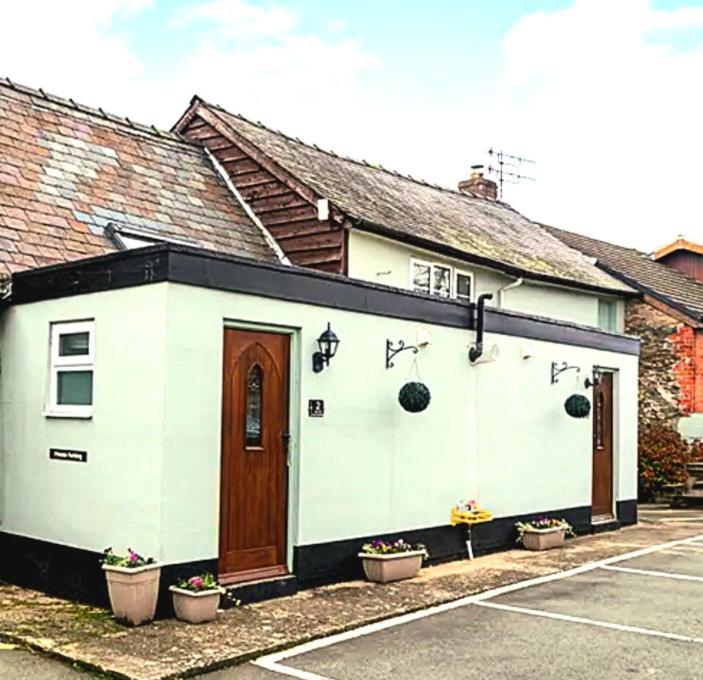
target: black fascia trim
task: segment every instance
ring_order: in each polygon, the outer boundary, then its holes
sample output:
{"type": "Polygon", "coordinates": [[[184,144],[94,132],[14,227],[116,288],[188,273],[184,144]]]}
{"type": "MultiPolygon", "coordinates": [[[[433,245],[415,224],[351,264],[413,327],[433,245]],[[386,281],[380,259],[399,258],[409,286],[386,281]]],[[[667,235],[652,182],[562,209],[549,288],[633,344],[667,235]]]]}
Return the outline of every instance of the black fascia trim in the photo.
{"type": "Polygon", "coordinates": [[[12,275],[12,285],[11,304],[19,304],[141,285],[166,281],[168,272],[168,248],[160,245],[142,249],[121,251],[91,258],[18,272],[12,275]]]}
{"type": "MultiPolygon", "coordinates": [[[[165,281],[232,292],[242,293],[324,307],[472,330],[475,324],[473,305],[435,299],[407,291],[289,265],[267,263],[176,244],[159,244],[141,249],[117,252],[102,256],[16,273],[13,277],[12,304],[18,304],[165,281]]],[[[487,332],[637,355],[640,340],[559,321],[528,316],[488,308],[486,312],[486,328],[487,332]]]]}
{"type": "Polygon", "coordinates": [[[445,326],[469,329],[473,328],[473,316],[471,307],[461,303],[433,299],[392,288],[349,279],[338,275],[324,274],[296,267],[265,264],[251,260],[233,259],[208,252],[192,252],[179,249],[171,252],[169,278],[170,282],[267,297],[329,308],[438,324],[445,326]]]}
{"type": "Polygon", "coordinates": [[[638,356],[640,352],[640,339],[633,336],[615,334],[589,327],[579,327],[555,320],[532,317],[528,317],[515,313],[486,308],[485,313],[486,332],[513,336],[575,346],[581,346],[638,356]]]}
{"type": "Polygon", "coordinates": [[[440,243],[388,228],[356,217],[353,221],[353,228],[383,236],[398,242],[423,248],[440,254],[495,270],[507,275],[569,288],[574,288],[594,293],[627,297],[636,296],[637,291],[625,291],[584,283],[571,279],[537,273],[482,256],[474,254],[440,243]]]}

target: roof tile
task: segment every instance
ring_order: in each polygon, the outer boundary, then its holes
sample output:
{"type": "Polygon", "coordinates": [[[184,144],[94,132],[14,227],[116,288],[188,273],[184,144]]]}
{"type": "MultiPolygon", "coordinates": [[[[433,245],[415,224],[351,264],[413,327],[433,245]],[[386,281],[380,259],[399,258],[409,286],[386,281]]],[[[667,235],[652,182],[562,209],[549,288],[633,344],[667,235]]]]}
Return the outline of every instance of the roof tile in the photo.
{"type": "Polygon", "coordinates": [[[621,276],[632,286],[669,304],[697,320],[703,319],[703,286],[683,273],[654,260],[646,253],[560,229],[544,225],[552,234],[571,247],[579,250],[586,255],[596,259],[598,263],[617,275],[621,276]]]}
{"type": "Polygon", "coordinates": [[[125,226],[148,228],[156,234],[186,238],[201,247],[273,262],[277,259],[258,227],[250,220],[201,148],[171,133],[159,131],[0,79],[0,275],[26,268],[113,251],[116,247],[103,233],[109,221],[125,226]]]}
{"type": "Polygon", "coordinates": [[[401,240],[411,237],[494,263],[535,278],[543,278],[616,291],[630,291],[629,287],[595,267],[580,253],[566,246],[542,228],[504,203],[471,197],[458,191],[440,188],[364,162],[350,160],[287,136],[200,100],[195,100],[219,118],[220,122],[256,146],[278,165],[322,197],[327,198],[351,218],[381,227],[401,240]]]}

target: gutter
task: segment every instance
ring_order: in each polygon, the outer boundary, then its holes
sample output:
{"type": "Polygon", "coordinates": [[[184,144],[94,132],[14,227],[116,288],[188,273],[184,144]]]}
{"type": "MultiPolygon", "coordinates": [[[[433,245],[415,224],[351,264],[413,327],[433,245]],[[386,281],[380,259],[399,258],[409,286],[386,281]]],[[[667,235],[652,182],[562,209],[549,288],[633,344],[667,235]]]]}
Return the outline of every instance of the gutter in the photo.
{"type": "MultiPolygon", "coordinates": [[[[589,284],[549,275],[535,273],[482,256],[471,254],[449,246],[441,244],[408,234],[400,234],[396,231],[360,218],[351,218],[353,228],[383,236],[398,241],[442,254],[453,258],[499,271],[509,276],[547,283],[555,285],[609,295],[632,296],[639,295],[635,290],[631,292],[589,284]]],[[[620,276],[615,278],[622,280],[620,276]]]]}
{"type": "Polygon", "coordinates": [[[524,277],[520,277],[512,282],[498,289],[498,308],[501,309],[504,307],[504,294],[508,291],[520,287],[524,282],[524,277]]]}

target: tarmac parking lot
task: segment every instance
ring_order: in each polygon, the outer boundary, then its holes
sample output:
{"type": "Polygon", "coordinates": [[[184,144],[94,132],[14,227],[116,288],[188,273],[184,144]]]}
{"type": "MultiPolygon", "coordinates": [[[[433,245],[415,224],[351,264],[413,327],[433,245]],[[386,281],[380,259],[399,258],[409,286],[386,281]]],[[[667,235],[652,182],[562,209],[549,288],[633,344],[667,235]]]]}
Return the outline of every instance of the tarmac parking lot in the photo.
{"type": "Polygon", "coordinates": [[[245,666],[208,675],[208,680],[271,680],[288,676],[306,680],[350,680],[392,678],[593,678],[702,678],[703,670],[703,536],[695,536],[592,563],[568,571],[525,581],[416,613],[377,623],[262,658],[245,666]]]}

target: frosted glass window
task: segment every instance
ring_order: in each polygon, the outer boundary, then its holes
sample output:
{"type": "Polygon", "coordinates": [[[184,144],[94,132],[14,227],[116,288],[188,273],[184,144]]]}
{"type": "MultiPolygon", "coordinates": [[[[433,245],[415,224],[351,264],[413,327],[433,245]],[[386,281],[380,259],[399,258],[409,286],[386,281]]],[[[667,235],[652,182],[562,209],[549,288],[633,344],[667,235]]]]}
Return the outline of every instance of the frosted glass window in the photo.
{"type": "Polygon", "coordinates": [[[257,364],[252,367],[249,372],[247,378],[246,401],[246,446],[251,447],[260,447],[262,443],[263,391],[263,372],[261,367],[257,364]]]}

